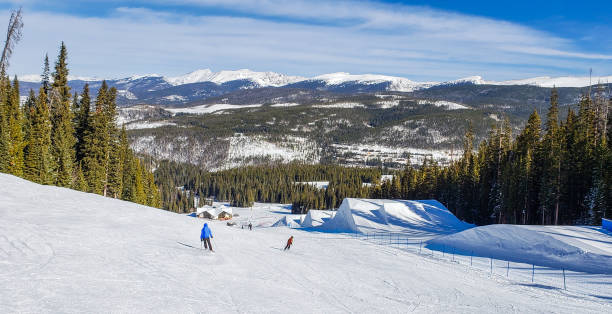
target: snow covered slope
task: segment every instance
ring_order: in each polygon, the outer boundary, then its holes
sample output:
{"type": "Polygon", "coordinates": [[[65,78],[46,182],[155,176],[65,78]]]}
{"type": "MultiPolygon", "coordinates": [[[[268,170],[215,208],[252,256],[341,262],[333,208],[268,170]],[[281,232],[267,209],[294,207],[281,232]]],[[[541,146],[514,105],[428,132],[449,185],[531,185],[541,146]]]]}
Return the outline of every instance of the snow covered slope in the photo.
{"type": "Polygon", "coordinates": [[[464,230],[473,226],[457,219],[451,212],[436,201],[416,201],[345,198],[333,219],[328,221],[321,225],[322,230],[333,232],[392,232],[410,234],[416,237],[429,237],[452,233],[464,230]]]}
{"type": "Polygon", "coordinates": [[[302,222],[300,227],[309,228],[316,227],[321,225],[332,218],[335,214],[335,211],[319,210],[309,210],[302,222]]]}
{"type": "Polygon", "coordinates": [[[303,80],[303,77],[295,76],[290,76],[273,72],[257,72],[247,69],[213,72],[209,69],[200,69],[181,76],[164,78],[167,82],[173,85],[179,85],[203,82],[211,82],[219,84],[237,80],[249,80],[255,83],[260,87],[275,86],[281,86],[303,80]]]}
{"type": "Polygon", "coordinates": [[[315,81],[322,81],[329,85],[338,85],[350,82],[370,85],[369,84],[389,83],[388,91],[397,91],[408,92],[433,86],[439,83],[434,82],[418,82],[412,81],[406,78],[373,74],[366,74],[356,75],[344,72],[326,74],[314,77],[308,80],[315,81]]]}
{"type": "Polygon", "coordinates": [[[299,228],[300,226],[300,224],[290,216],[286,215],[281,218],[272,225],[272,227],[280,227],[299,228]]]}
{"type": "MultiPolygon", "coordinates": [[[[517,284],[502,277],[491,279],[481,272],[434,259],[329,233],[308,232],[285,228],[256,228],[252,231],[218,221],[210,221],[216,254],[200,251],[199,235],[203,220],[95,195],[55,187],[38,185],[9,175],[0,175],[0,313],[236,313],[403,313],[407,312],[512,313],[609,313],[612,309],[609,300],[574,293],[517,284]],[[292,249],[283,253],[282,248],[291,234],[295,237],[292,249]]],[[[258,207],[262,217],[277,215],[274,206],[269,213],[258,207]]],[[[249,217],[242,210],[239,218],[249,217]]]]}
{"type": "Polygon", "coordinates": [[[590,86],[590,84],[607,83],[612,83],[612,76],[594,77],[591,78],[587,76],[583,77],[574,77],[570,76],[562,77],[552,77],[544,76],[542,77],[538,77],[525,79],[513,80],[497,82],[488,82],[489,84],[498,85],[533,85],[543,87],[583,87],[590,86]]]}
{"type": "Polygon", "coordinates": [[[473,228],[462,232],[431,240],[431,244],[451,246],[465,252],[473,252],[477,255],[518,262],[593,273],[603,273],[612,274],[612,234],[605,231],[600,227],[562,226],[541,226],[507,225],[490,225],[473,228]]]}

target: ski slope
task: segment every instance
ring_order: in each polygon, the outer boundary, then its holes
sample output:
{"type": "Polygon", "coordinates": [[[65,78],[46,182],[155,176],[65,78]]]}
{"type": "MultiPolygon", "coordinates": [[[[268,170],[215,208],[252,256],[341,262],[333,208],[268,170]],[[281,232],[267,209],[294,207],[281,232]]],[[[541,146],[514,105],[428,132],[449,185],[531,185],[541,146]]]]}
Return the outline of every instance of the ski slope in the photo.
{"type": "Polygon", "coordinates": [[[284,206],[258,206],[252,209],[234,209],[242,221],[253,220],[255,228],[251,231],[219,221],[209,221],[63,188],[39,185],[8,175],[0,175],[0,313],[93,313],[123,312],[138,313],[221,313],[234,312],[265,313],[403,313],[407,312],[438,313],[442,312],[465,313],[517,312],[528,313],[608,313],[612,311],[611,301],[575,293],[520,284],[498,277],[491,279],[484,273],[415,254],[350,238],[340,234],[308,232],[294,229],[257,227],[259,222],[272,221],[289,213],[284,206]],[[216,253],[200,251],[199,237],[201,226],[206,221],[211,225],[216,253]],[[281,251],[289,235],[295,236],[294,246],[287,252],[281,251]]]}

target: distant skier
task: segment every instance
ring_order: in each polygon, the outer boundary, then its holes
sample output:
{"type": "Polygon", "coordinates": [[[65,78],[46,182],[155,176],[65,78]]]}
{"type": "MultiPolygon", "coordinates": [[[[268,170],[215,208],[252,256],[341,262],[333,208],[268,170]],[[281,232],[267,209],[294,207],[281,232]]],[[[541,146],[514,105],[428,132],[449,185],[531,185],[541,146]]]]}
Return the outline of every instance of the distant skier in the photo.
{"type": "Polygon", "coordinates": [[[249,223],[248,227],[251,232],[252,230],[252,223],[249,223]]]}
{"type": "Polygon", "coordinates": [[[288,240],[286,245],[284,249],[285,250],[289,250],[293,242],[293,236],[291,236],[288,240]]]}
{"type": "Polygon", "coordinates": [[[208,249],[211,251],[213,251],[212,245],[210,239],[213,238],[212,232],[207,223],[205,223],[201,231],[201,245],[203,245],[204,249],[208,249]]]}

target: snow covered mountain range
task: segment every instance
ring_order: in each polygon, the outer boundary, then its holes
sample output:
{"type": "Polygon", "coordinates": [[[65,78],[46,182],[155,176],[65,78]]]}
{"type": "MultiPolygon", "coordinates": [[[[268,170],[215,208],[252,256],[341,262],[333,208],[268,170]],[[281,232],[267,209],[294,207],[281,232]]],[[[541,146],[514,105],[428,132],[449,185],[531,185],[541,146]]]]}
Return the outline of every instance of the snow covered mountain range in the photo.
{"type": "MultiPolygon", "coordinates": [[[[473,76],[445,82],[419,82],[402,77],[372,74],[352,74],[341,72],[326,74],[308,78],[307,77],[293,76],[272,72],[258,72],[245,69],[214,72],[209,69],[200,69],[184,75],[172,77],[155,74],[139,75],[117,79],[106,79],[110,86],[115,86],[119,92],[119,105],[126,105],[144,103],[166,105],[178,105],[200,101],[212,97],[223,95],[237,90],[261,88],[271,88],[282,87],[346,93],[379,92],[383,91],[402,92],[412,92],[435,87],[470,84],[471,85],[497,85],[501,86],[522,85],[529,85],[543,87],[583,87],[600,82],[605,83],[612,82],[612,76],[590,78],[586,77],[542,77],[505,81],[491,81],[485,80],[480,76],[473,76]]],[[[69,84],[78,91],[88,82],[93,90],[101,84],[102,78],[76,77],[70,77],[69,84]]],[[[40,75],[25,75],[20,77],[23,96],[31,89],[36,89],[40,81],[40,75]]]]}

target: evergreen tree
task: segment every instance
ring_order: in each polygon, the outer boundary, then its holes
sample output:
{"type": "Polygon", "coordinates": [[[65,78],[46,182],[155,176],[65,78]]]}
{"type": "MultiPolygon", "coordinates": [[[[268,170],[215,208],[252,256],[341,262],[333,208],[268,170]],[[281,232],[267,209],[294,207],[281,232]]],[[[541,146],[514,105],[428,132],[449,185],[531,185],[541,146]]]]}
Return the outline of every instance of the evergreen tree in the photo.
{"type": "Polygon", "coordinates": [[[27,144],[25,150],[25,162],[24,177],[29,180],[39,183],[46,184],[53,184],[52,178],[53,160],[51,153],[51,140],[50,136],[51,130],[51,125],[49,109],[47,105],[47,96],[41,86],[36,102],[36,106],[30,119],[31,123],[30,131],[26,140],[27,144]]]}
{"type": "Polygon", "coordinates": [[[22,111],[20,107],[19,86],[17,77],[14,78],[13,86],[7,86],[8,92],[6,111],[7,118],[8,140],[9,144],[8,151],[9,157],[8,168],[8,172],[17,176],[23,176],[24,159],[23,152],[25,145],[24,140],[22,111]]]}
{"type": "Polygon", "coordinates": [[[72,122],[72,113],[70,109],[70,102],[71,98],[70,91],[68,84],[67,52],[63,41],[60,50],[53,75],[54,79],[50,97],[51,116],[52,128],[51,132],[52,148],[52,153],[56,167],[54,183],[59,186],[69,187],[72,181],[74,158],[74,147],[76,142],[72,122]]]}
{"type": "Polygon", "coordinates": [[[75,150],[75,156],[77,161],[81,161],[85,155],[85,137],[90,131],[90,118],[91,103],[89,93],[89,85],[85,84],[82,91],[81,96],[80,102],[78,106],[78,112],[75,113],[75,119],[76,123],[75,130],[76,143],[75,150]]]}
{"type": "Polygon", "coordinates": [[[541,188],[539,198],[541,201],[541,211],[554,213],[553,220],[555,224],[559,224],[559,197],[561,181],[560,175],[561,173],[561,136],[559,128],[558,109],[558,95],[557,91],[554,87],[551,92],[550,105],[547,115],[546,125],[545,127],[546,131],[542,143],[542,167],[541,188]]]}
{"type": "Polygon", "coordinates": [[[45,54],[43,69],[43,72],[41,76],[41,84],[46,94],[48,95],[51,88],[50,77],[50,68],[48,56],[49,55],[45,54]]]}
{"type": "Polygon", "coordinates": [[[5,76],[0,76],[0,172],[8,172],[10,163],[10,137],[8,116],[10,111],[8,107],[8,96],[10,88],[8,81],[5,76]]]}
{"type": "Polygon", "coordinates": [[[106,117],[103,110],[104,102],[106,95],[106,85],[104,82],[98,93],[95,107],[95,111],[91,115],[88,123],[88,127],[84,130],[82,150],[82,166],[86,181],[88,182],[89,192],[105,195],[107,187],[106,169],[109,143],[108,133],[106,131],[106,117]]]}

